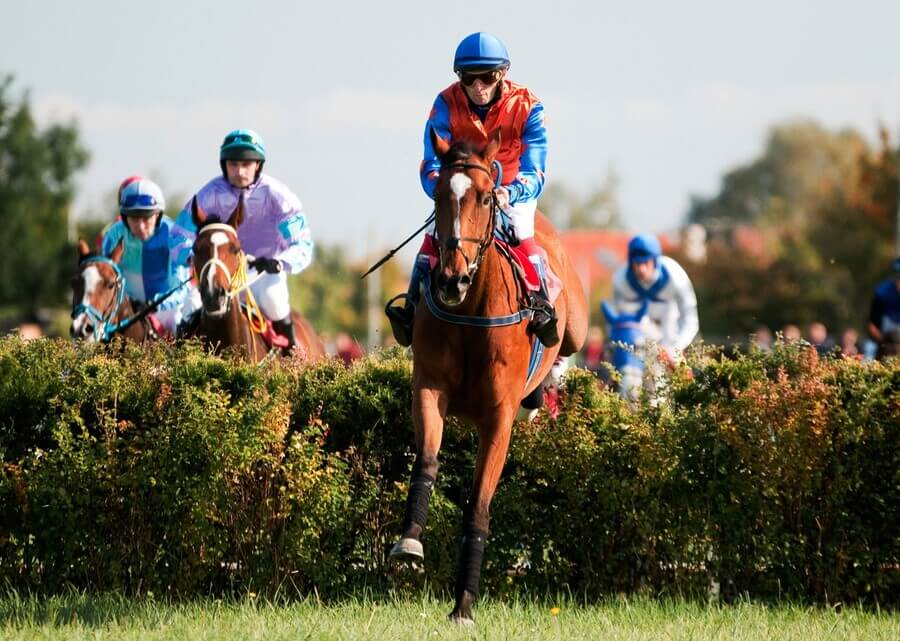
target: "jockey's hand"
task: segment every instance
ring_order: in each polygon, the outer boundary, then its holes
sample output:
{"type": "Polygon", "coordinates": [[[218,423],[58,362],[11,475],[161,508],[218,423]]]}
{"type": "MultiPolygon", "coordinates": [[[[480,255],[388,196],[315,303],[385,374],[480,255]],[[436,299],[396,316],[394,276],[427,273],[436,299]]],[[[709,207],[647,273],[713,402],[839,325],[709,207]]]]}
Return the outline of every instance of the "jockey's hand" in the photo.
{"type": "Polygon", "coordinates": [[[503,186],[495,188],[494,193],[497,200],[498,205],[500,209],[504,211],[508,209],[510,205],[509,198],[509,191],[503,186]]]}
{"type": "Polygon", "coordinates": [[[281,262],[276,258],[258,257],[249,262],[249,266],[254,268],[258,272],[266,272],[271,274],[275,274],[281,272],[283,268],[281,262]]]}

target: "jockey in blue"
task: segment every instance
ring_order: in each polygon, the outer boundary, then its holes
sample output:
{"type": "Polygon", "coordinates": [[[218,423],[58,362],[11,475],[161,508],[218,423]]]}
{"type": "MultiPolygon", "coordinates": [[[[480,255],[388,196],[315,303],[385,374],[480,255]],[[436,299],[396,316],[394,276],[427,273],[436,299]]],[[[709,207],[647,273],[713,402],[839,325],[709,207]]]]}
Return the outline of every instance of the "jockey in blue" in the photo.
{"type": "Polygon", "coordinates": [[[892,264],[892,277],[881,282],[876,286],[871,303],[867,329],[870,337],[878,344],[878,353],[879,357],[896,354],[900,349],[900,256],[892,264]]]}
{"type": "MultiPolygon", "coordinates": [[[[503,133],[496,158],[502,166],[502,183],[495,191],[500,206],[509,216],[515,235],[542,279],[541,290],[533,293],[531,303],[534,313],[530,326],[533,333],[547,346],[558,342],[555,311],[548,299],[545,279],[546,269],[544,254],[534,240],[534,220],[537,202],[543,188],[547,143],[542,104],[530,90],[506,79],[510,63],[508,51],[501,41],[489,33],[476,32],[463,39],[456,49],[453,68],[459,79],[437,96],[425,127],[423,159],[420,166],[420,179],[426,194],[433,199],[441,163],[433,147],[431,133],[448,142],[465,140],[483,148],[499,128],[503,133]]],[[[416,260],[405,305],[386,308],[397,343],[406,346],[411,344],[415,308],[419,300],[421,283],[430,271],[435,252],[431,237],[433,233],[432,225],[416,260]]]]}
{"type": "Polygon", "coordinates": [[[645,338],[658,342],[663,349],[661,356],[673,363],[680,361],[682,351],[693,341],[699,330],[696,295],[687,273],[674,259],[662,255],[660,241],[650,234],[640,234],[631,239],[628,246],[628,264],[620,268],[613,276],[613,303],[618,313],[634,313],[646,303],[648,309],[641,326],[645,338]]]}
{"type": "MultiPolygon", "coordinates": [[[[259,274],[264,274],[249,287],[263,313],[277,332],[288,339],[287,351],[297,344],[290,308],[287,275],[299,273],[311,264],[314,245],[300,201],[292,191],[279,181],[261,172],[267,156],[262,139],[252,130],[238,129],[228,133],[221,144],[219,154],[221,174],[208,182],[196,195],[198,205],[211,217],[226,222],[237,207],[240,198],[244,199],[244,219],[237,232],[243,250],[254,258],[248,265],[248,276],[251,281],[259,274]]],[[[191,214],[191,201],[188,201],[176,220],[176,234],[180,237],[175,260],[184,265],[189,259],[196,233],[191,214]]]]}
{"type": "Polygon", "coordinates": [[[102,255],[109,256],[120,242],[124,242],[124,251],[119,265],[125,280],[125,292],[132,300],[147,304],[165,297],[153,314],[167,332],[174,335],[175,329],[181,318],[180,314],[187,287],[177,287],[189,278],[189,271],[186,265],[178,265],[172,261],[170,255],[175,242],[172,232],[173,221],[164,215],[165,201],[161,190],[158,185],[148,179],[131,177],[119,191],[119,205],[120,219],[106,227],[101,234],[100,248],[102,255]]]}

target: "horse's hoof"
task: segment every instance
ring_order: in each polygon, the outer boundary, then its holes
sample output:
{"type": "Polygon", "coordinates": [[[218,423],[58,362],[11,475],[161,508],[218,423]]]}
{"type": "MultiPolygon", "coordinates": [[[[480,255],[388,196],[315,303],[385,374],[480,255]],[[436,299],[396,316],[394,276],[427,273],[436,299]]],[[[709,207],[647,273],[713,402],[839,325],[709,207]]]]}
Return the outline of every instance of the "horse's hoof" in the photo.
{"type": "Polygon", "coordinates": [[[459,613],[453,612],[448,616],[451,622],[463,627],[467,627],[475,625],[474,619],[470,616],[463,615],[459,613]]]}
{"type": "Polygon", "coordinates": [[[412,538],[403,538],[394,544],[389,554],[389,558],[400,561],[420,562],[424,560],[424,556],[423,547],[420,541],[412,538]]]}

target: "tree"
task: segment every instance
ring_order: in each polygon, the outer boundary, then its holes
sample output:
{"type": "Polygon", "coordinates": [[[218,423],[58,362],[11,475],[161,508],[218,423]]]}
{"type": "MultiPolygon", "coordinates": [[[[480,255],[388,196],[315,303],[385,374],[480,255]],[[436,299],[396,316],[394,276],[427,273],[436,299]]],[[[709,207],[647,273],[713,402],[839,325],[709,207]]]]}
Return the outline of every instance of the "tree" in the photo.
{"type": "Polygon", "coordinates": [[[800,224],[807,221],[806,215],[820,204],[822,199],[828,197],[835,185],[855,178],[859,174],[858,158],[868,150],[864,139],[854,131],[829,132],[812,121],[795,121],[773,127],[769,134],[762,156],[723,175],[721,190],[717,195],[707,198],[694,195],[687,216],[688,221],[702,224],[713,232],[731,228],[737,224],[764,224],[766,218],[777,214],[777,219],[770,222],[800,224]]]}
{"type": "Polygon", "coordinates": [[[32,116],[27,93],[19,100],[11,95],[12,76],[0,78],[0,245],[5,249],[0,254],[0,305],[17,305],[25,314],[34,314],[41,305],[62,303],[68,293],[68,281],[75,254],[68,238],[68,221],[74,193],[73,178],[76,172],[86,166],[89,157],[79,140],[75,123],[64,125],[54,124],[41,131],[37,127],[32,116]]]}
{"type": "Polygon", "coordinates": [[[893,253],[892,233],[898,197],[897,148],[892,148],[886,132],[882,128],[879,148],[873,149],[860,134],[849,130],[833,133],[807,121],[774,127],[761,157],[723,176],[721,192],[709,199],[695,198],[687,219],[706,225],[713,231],[706,264],[695,275],[703,332],[718,337],[743,334],[761,323],[777,329],[788,323],[799,324],[822,320],[834,333],[848,326],[862,327],[873,285],[883,276],[893,253]],[[765,246],[763,252],[741,245],[737,232],[750,227],[765,246]]]}
{"type": "Polygon", "coordinates": [[[590,191],[583,197],[564,184],[557,182],[549,183],[542,193],[539,204],[541,211],[548,216],[558,229],[621,229],[621,210],[618,202],[619,178],[611,169],[602,183],[590,191]]]}

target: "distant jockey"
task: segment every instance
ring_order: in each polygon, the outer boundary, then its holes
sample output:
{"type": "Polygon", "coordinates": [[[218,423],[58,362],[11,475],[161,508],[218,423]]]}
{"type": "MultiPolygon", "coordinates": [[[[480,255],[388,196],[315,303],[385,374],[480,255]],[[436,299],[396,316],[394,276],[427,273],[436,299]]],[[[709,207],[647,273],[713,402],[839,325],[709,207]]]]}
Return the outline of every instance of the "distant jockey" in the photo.
{"type": "Polygon", "coordinates": [[[167,332],[173,335],[181,317],[181,311],[187,287],[182,284],[190,277],[187,265],[173,262],[170,255],[177,241],[172,233],[173,221],[164,215],[165,201],[160,186],[147,178],[131,177],[123,182],[119,190],[119,207],[120,219],[107,226],[101,234],[100,249],[103,255],[109,256],[120,241],[124,241],[124,250],[119,265],[125,280],[125,292],[132,300],[147,304],[165,297],[159,304],[153,314],[167,332]]]}
{"type": "Polygon", "coordinates": [[[878,346],[878,357],[882,358],[900,353],[900,256],[892,263],[892,276],[878,284],[875,289],[871,303],[867,329],[870,337],[878,346]]]}
{"type": "Polygon", "coordinates": [[[647,312],[642,323],[645,338],[659,343],[665,351],[661,356],[676,364],[681,360],[683,350],[693,341],[699,330],[696,294],[687,273],[674,259],[662,255],[660,241],[650,234],[640,234],[631,239],[628,246],[628,263],[617,270],[613,278],[613,303],[618,313],[633,313],[647,302],[647,312]]]}
{"type": "MultiPolygon", "coordinates": [[[[547,297],[545,256],[534,240],[534,219],[537,201],[543,189],[547,143],[543,105],[530,90],[507,79],[510,61],[507,49],[499,39],[489,33],[476,32],[463,39],[456,49],[453,68],[459,80],[440,93],[434,102],[424,133],[424,156],[420,166],[420,179],[426,194],[433,199],[441,163],[432,147],[432,133],[449,143],[464,139],[479,147],[485,147],[496,130],[502,131],[497,159],[502,167],[502,181],[496,192],[500,206],[509,215],[514,232],[541,277],[541,290],[532,293],[531,305],[535,311],[530,326],[535,335],[547,346],[558,341],[555,312],[547,297]]],[[[430,272],[430,260],[434,255],[430,238],[426,237],[415,263],[405,304],[388,307],[387,312],[395,337],[404,346],[411,345],[415,306],[419,301],[421,281],[430,272]]]]}
{"type": "MultiPolygon", "coordinates": [[[[262,139],[252,130],[238,129],[227,134],[222,142],[219,155],[221,174],[208,182],[196,195],[198,205],[211,217],[225,223],[237,207],[240,198],[244,198],[244,219],[237,232],[243,250],[254,258],[248,265],[248,279],[253,280],[257,274],[266,274],[249,287],[264,315],[272,322],[275,330],[289,340],[288,350],[297,344],[290,309],[287,274],[298,274],[311,264],[314,245],[300,201],[294,193],[279,181],[261,172],[267,156],[262,139]]],[[[175,259],[181,264],[187,264],[196,234],[191,215],[191,201],[187,202],[176,221],[176,234],[180,237],[175,259]]]]}

